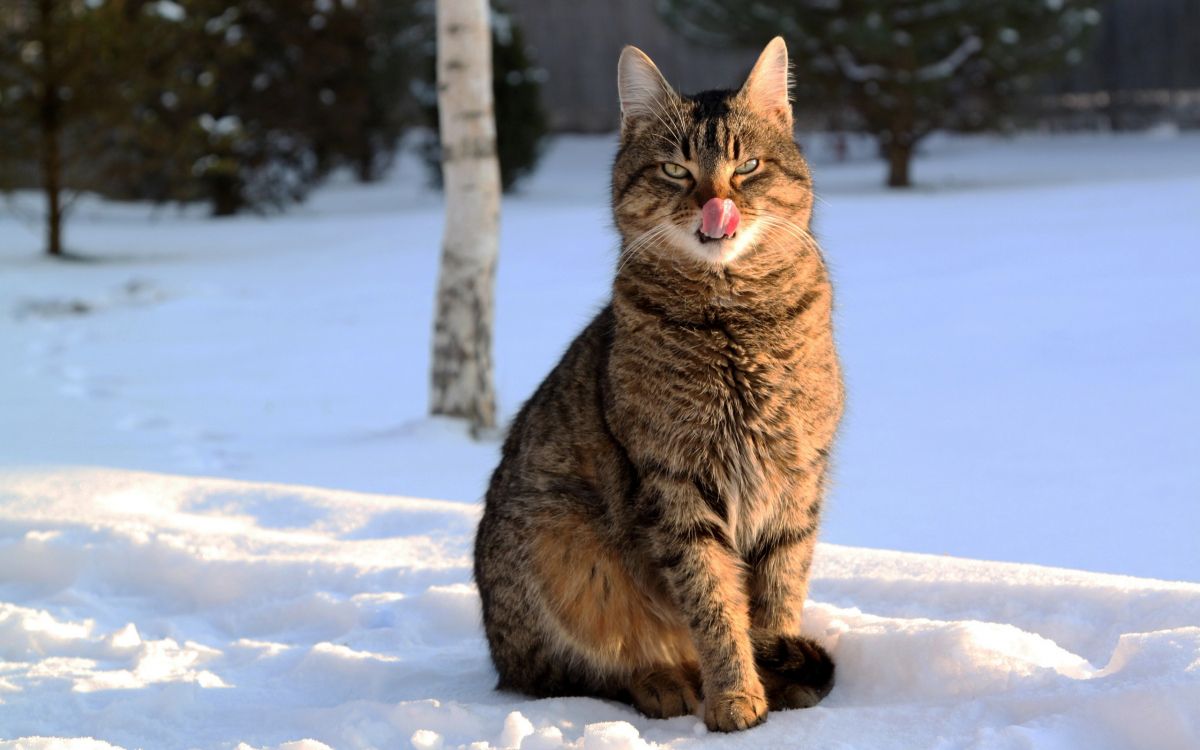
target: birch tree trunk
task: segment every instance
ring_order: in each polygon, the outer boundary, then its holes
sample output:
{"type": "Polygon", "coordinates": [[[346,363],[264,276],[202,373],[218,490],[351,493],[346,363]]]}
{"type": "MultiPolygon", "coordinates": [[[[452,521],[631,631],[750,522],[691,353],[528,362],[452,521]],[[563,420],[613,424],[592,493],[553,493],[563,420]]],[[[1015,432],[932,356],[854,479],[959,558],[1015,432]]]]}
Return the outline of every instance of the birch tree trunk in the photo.
{"type": "Polygon", "coordinates": [[[487,0],[437,0],[437,82],[446,214],[437,293],[432,372],[431,413],[469,419],[474,433],[496,426],[491,352],[494,277],[498,248],[500,180],[497,158],[491,65],[491,36],[487,0]]]}

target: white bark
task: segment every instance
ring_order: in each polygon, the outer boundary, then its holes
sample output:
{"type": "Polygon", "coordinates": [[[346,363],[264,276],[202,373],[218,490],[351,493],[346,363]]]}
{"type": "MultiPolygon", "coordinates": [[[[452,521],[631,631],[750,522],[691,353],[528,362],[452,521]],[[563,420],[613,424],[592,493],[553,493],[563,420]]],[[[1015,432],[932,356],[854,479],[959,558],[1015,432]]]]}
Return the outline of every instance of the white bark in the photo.
{"type": "Polygon", "coordinates": [[[437,0],[437,81],[446,218],[438,283],[432,374],[431,413],[467,418],[475,431],[495,425],[495,407],[491,355],[494,275],[498,249],[500,179],[497,159],[491,65],[491,38],[487,0],[437,0]]]}

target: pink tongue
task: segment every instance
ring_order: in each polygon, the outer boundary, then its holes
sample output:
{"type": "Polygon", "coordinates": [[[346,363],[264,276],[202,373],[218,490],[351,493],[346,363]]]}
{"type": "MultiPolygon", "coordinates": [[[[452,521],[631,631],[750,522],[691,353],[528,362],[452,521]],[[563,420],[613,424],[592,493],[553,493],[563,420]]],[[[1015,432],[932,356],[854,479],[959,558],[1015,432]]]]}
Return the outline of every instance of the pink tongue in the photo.
{"type": "Polygon", "coordinates": [[[719,238],[731,236],[735,233],[740,221],[740,213],[732,200],[714,197],[707,201],[702,210],[702,218],[701,233],[712,238],[719,238]]]}

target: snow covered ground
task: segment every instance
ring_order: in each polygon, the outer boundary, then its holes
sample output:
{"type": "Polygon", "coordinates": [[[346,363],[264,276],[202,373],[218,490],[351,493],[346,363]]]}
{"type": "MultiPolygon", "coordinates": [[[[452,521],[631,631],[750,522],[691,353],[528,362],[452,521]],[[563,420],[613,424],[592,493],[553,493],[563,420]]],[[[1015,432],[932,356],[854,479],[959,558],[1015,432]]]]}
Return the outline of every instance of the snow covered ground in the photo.
{"type": "MultiPolygon", "coordinates": [[[[497,443],[471,443],[457,425],[425,419],[430,318],[441,214],[411,164],[381,187],[334,184],[288,216],[211,221],[194,212],[82,201],[68,228],[68,244],[96,262],[43,263],[36,231],[0,212],[0,748],[273,748],[494,747],[645,747],[1182,748],[1200,745],[1200,584],[1148,580],[1200,581],[1200,397],[1200,136],[1147,136],[936,140],[915,169],[921,187],[901,195],[880,190],[878,163],[826,164],[814,148],[821,203],[817,223],[837,282],[839,337],[851,400],[806,623],[839,660],[839,686],[818,709],[773,715],[765,726],[736,737],[705,736],[698,720],[648,721],[624,706],[583,699],[536,701],[495,693],[469,576],[469,540],[497,443]],[[1126,574],[1108,575],[932,556],[944,554],[1126,574]]],[[[614,247],[606,206],[607,139],[563,139],[524,194],[506,202],[497,307],[497,378],[502,416],[511,415],[606,295],[614,247]]],[[[18,196],[15,214],[28,213],[33,196],[18,196]]]]}
{"type": "MultiPolygon", "coordinates": [[[[469,573],[469,538],[479,509],[471,504],[113,470],[58,469],[0,472],[4,546],[0,550],[0,731],[5,736],[91,736],[124,748],[271,747],[308,737],[335,748],[438,747],[483,742],[494,748],[644,748],[648,742],[676,747],[931,748],[1195,748],[1200,726],[1200,585],[825,545],[820,550],[806,628],[830,646],[839,664],[838,686],[818,709],[773,714],[764,726],[737,737],[706,735],[699,719],[647,720],[625,706],[587,699],[533,700],[496,693],[469,573]]],[[[318,750],[315,745],[281,745],[288,750],[318,750]]]]}

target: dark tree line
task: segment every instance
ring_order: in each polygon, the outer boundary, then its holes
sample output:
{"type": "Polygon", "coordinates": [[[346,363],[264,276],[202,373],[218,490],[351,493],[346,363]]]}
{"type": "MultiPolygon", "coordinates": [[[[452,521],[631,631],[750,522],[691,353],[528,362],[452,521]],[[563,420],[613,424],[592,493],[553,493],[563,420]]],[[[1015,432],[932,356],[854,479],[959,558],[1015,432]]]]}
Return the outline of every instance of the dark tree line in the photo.
{"type": "Polygon", "coordinates": [[[688,36],[710,43],[756,47],[777,33],[787,39],[795,65],[798,99],[849,110],[852,125],[875,136],[888,165],[888,186],[909,186],[911,157],[919,141],[935,129],[977,130],[997,125],[1021,92],[1029,90],[1043,73],[1083,59],[1083,50],[1101,17],[1095,0],[746,0],[658,0],[663,16],[688,36]]]}
{"type": "MultiPolygon", "coordinates": [[[[109,0],[7,0],[0,8],[0,177],[13,186],[39,185],[46,195],[47,252],[63,254],[62,221],[67,191],[93,191],[113,198],[176,202],[207,202],[216,216],[275,209],[300,200],[334,168],[349,167],[362,181],[376,180],[390,164],[409,128],[436,125],[436,115],[421,97],[433,87],[432,3],[415,0],[109,0]]],[[[497,109],[509,117],[498,125],[510,144],[506,186],[532,167],[544,128],[534,70],[507,16],[497,16],[501,37],[496,53],[514,63],[497,71],[497,109]]]]}

